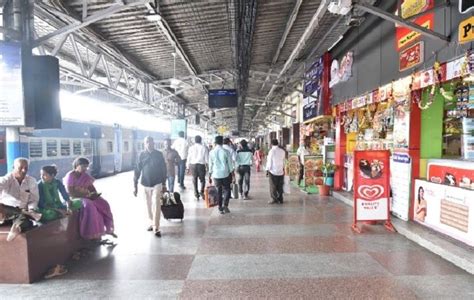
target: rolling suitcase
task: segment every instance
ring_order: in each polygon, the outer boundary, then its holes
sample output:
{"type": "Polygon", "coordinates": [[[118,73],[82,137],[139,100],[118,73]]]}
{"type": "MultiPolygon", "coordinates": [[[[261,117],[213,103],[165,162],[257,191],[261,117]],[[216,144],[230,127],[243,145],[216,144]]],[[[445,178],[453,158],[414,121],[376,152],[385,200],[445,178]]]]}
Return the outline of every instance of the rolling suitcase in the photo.
{"type": "Polygon", "coordinates": [[[206,208],[210,208],[218,205],[218,196],[217,198],[218,193],[217,188],[214,186],[207,186],[205,190],[204,197],[205,202],[205,206],[206,208]]]}
{"type": "Polygon", "coordinates": [[[180,198],[180,194],[176,192],[172,193],[168,192],[163,193],[161,210],[165,219],[169,220],[170,219],[179,219],[183,220],[184,216],[184,207],[182,202],[180,198]]]}

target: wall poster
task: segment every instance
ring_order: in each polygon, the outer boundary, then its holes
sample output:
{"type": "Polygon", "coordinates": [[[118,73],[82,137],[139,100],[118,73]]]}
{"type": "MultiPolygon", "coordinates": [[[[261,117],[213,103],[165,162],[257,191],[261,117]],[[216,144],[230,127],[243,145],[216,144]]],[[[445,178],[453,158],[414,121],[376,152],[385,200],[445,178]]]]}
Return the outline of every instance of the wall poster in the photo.
{"type": "Polygon", "coordinates": [[[474,247],[474,191],[452,186],[443,185],[421,180],[416,180],[415,185],[413,205],[414,205],[414,217],[415,221],[426,226],[434,229],[444,234],[448,235],[469,245],[474,247]]]}
{"type": "Polygon", "coordinates": [[[390,166],[391,172],[391,186],[392,192],[391,209],[391,213],[403,220],[408,221],[409,217],[410,198],[411,184],[411,157],[406,153],[393,153],[390,166]]]}

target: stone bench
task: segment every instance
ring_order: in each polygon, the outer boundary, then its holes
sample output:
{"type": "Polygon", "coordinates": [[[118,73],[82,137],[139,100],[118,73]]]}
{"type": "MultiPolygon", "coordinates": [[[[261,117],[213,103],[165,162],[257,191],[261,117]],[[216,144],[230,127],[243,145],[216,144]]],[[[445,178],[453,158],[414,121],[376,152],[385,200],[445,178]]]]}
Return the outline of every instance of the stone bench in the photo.
{"type": "Polygon", "coordinates": [[[79,231],[79,214],[76,212],[61,219],[50,222],[19,235],[12,242],[7,242],[6,239],[11,226],[0,226],[0,283],[31,283],[42,279],[46,271],[57,264],[64,264],[72,255],[76,251],[84,246],[84,241],[80,238],[79,231]]]}

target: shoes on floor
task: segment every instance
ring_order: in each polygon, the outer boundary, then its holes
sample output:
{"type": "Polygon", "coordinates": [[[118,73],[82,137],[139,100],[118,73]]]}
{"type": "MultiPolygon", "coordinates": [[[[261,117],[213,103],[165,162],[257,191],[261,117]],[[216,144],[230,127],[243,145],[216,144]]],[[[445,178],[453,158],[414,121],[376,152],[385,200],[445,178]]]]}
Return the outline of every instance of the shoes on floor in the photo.
{"type": "Polygon", "coordinates": [[[181,185],[180,188],[181,190],[185,190],[187,188],[183,185],[181,185]]]}
{"type": "Polygon", "coordinates": [[[228,207],[224,207],[224,212],[226,213],[230,213],[230,211],[228,207]]]}
{"type": "Polygon", "coordinates": [[[219,213],[221,214],[225,214],[225,210],[220,208],[219,209],[219,213]]]}
{"type": "Polygon", "coordinates": [[[151,232],[152,230],[153,232],[153,227],[151,224],[147,229],[147,231],[151,232]]]}
{"type": "Polygon", "coordinates": [[[243,200],[247,200],[248,198],[248,193],[243,195],[243,200]]]}
{"type": "Polygon", "coordinates": [[[154,234],[156,235],[154,236],[161,238],[161,236],[162,236],[160,231],[156,231],[154,234]]]}
{"type": "Polygon", "coordinates": [[[7,236],[6,241],[9,242],[13,240],[21,233],[21,229],[19,225],[15,224],[13,224],[7,236]]]}
{"type": "Polygon", "coordinates": [[[240,200],[243,200],[244,199],[244,195],[242,194],[240,194],[239,197],[240,200]]]}
{"type": "Polygon", "coordinates": [[[268,201],[268,204],[275,204],[279,202],[275,201],[271,200],[273,201],[268,201]]]}

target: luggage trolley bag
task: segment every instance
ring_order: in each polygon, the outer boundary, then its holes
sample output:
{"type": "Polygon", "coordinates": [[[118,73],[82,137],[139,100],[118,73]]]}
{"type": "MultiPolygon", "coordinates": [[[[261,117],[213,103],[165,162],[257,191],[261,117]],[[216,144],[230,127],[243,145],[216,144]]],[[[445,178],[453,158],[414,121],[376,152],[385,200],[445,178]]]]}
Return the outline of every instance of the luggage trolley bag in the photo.
{"type": "Polygon", "coordinates": [[[183,220],[184,216],[184,207],[182,202],[180,198],[180,194],[177,192],[172,193],[168,192],[165,192],[162,198],[163,202],[161,208],[161,210],[165,219],[169,220],[170,219],[179,219],[183,220]]]}

